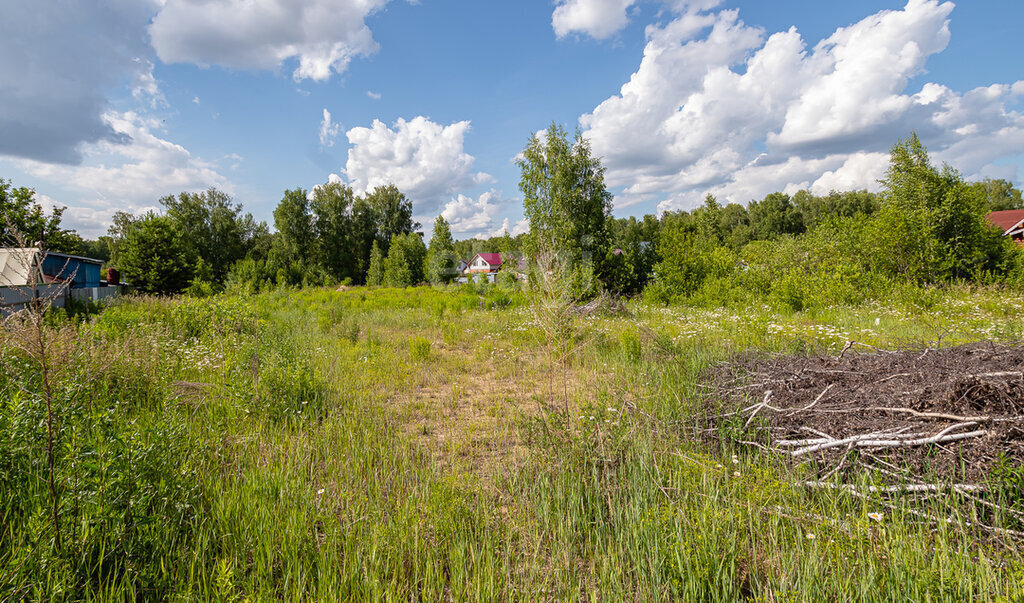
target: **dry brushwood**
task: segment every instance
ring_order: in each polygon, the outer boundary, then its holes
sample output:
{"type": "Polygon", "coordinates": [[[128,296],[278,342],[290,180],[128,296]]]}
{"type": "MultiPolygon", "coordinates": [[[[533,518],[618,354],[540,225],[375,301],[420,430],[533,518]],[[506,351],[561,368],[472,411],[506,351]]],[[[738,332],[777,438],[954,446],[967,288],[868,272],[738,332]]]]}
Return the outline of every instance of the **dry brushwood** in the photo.
{"type": "MultiPolygon", "coordinates": [[[[999,345],[989,342],[951,347],[932,347],[924,351],[858,351],[852,343],[836,356],[747,356],[714,366],[703,374],[707,422],[700,426],[700,434],[719,434],[724,420],[743,425],[744,436],[737,443],[753,446],[794,463],[803,463],[818,475],[804,487],[845,491],[857,496],[943,495],[950,492],[1021,520],[1018,511],[981,497],[995,462],[1004,455],[1017,464],[1024,462],[1024,345],[999,345]],[[889,482],[864,488],[847,481],[859,472],[869,471],[889,482]]],[[[991,533],[1019,537],[1022,533],[978,524],[978,528],[991,533]]]]}

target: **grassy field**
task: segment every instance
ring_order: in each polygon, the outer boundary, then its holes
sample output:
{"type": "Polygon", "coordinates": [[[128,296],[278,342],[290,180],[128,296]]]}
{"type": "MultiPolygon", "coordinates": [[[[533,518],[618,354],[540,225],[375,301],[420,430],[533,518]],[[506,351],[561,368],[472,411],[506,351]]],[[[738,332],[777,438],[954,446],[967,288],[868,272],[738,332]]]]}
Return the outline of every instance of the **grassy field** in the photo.
{"type": "MultiPolygon", "coordinates": [[[[881,348],[923,347],[981,340],[1019,341],[1024,333],[1024,303],[1016,293],[993,289],[909,290],[887,302],[793,314],[761,306],[721,309],[628,305],[626,313],[559,317],[516,292],[424,288],[279,291],[248,298],[126,300],[85,321],[47,317],[44,325],[8,322],[0,350],[0,600],[498,600],[903,601],[1024,600],[1024,548],[1008,533],[977,531],[979,507],[940,495],[918,502],[800,487],[812,467],[787,464],[726,437],[696,438],[692,427],[701,396],[701,370],[738,353],[838,353],[850,339],[881,348]]],[[[1021,530],[1020,519],[986,510],[991,524],[1021,530]]]]}

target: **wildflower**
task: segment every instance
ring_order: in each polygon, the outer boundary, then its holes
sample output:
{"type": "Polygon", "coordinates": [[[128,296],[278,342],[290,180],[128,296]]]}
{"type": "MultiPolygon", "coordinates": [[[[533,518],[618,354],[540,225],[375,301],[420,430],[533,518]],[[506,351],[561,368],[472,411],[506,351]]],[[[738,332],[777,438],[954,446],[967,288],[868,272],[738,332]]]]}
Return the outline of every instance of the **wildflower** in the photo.
{"type": "Polygon", "coordinates": [[[876,521],[877,522],[881,522],[883,515],[880,513],[874,512],[868,514],[868,517],[876,521]]]}
{"type": "Polygon", "coordinates": [[[722,464],[720,463],[719,462],[716,466],[716,468],[720,469],[724,468],[722,464]]]}
{"type": "Polygon", "coordinates": [[[324,490],[326,489],[322,488],[317,491],[318,496],[319,495],[321,495],[326,491],[324,490]]]}
{"type": "Polygon", "coordinates": [[[809,540],[813,540],[816,538],[815,534],[811,533],[807,533],[805,537],[809,540]]]}
{"type": "Polygon", "coordinates": [[[734,471],[733,475],[737,477],[740,477],[741,475],[742,474],[738,471],[734,471]]]}
{"type": "Polygon", "coordinates": [[[732,458],[733,465],[734,464],[739,464],[739,458],[734,455],[732,458]]]}

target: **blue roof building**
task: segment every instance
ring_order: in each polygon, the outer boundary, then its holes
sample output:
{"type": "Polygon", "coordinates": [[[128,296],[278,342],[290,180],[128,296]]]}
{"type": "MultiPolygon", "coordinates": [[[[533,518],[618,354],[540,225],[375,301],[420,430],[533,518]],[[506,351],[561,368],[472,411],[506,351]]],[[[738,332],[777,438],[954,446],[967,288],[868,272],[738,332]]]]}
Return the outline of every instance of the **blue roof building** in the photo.
{"type": "Polygon", "coordinates": [[[42,264],[43,274],[54,279],[65,281],[71,279],[70,288],[75,289],[101,287],[101,268],[104,262],[100,260],[53,252],[47,252],[42,264]]]}

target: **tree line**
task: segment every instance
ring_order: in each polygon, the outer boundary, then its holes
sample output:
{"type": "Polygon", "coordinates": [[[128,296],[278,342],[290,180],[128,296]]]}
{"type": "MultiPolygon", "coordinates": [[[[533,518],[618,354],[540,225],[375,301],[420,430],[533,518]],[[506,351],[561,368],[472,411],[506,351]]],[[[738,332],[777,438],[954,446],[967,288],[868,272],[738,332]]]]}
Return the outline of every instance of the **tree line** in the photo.
{"type": "Polygon", "coordinates": [[[394,186],[381,186],[361,196],[340,181],[286,191],[273,213],[274,229],[243,212],[242,205],[217,189],[160,198],[163,213],[116,214],[107,236],[91,242],[62,227],[63,208],[45,212],[30,190],[0,179],[0,206],[5,236],[16,231],[55,250],[105,259],[143,292],[209,294],[227,288],[250,293],[278,286],[312,286],[340,284],[403,286],[450,282],[457,274],[457,262],[483,252],[499,252],[506,258],[505,282],[511,281],[516,258],[556,257],[570,274],[575,296],[584,297],[601,290],[665,302],[696,296],[717,304],[742,295],[770,295],[797,309],[823,300],[845,301],[895,282],[934,284],[956,281],[1024,282],[1023,253],[984,220],[988,211],[1024,208],[1021,192],[1008,181],[992,179],[969,183],[951,166],[934,167],[916,134],[894,144],[881,192],[773,193],[747,204],[720,204],[712,194],[695,210],[615,219],[612,215],[613,200],[604,183],[604,169],[579,131],[573,137],[555,123],[541,136],[532,136],[518,161],[524,213],[531,227],[527,234],[455,241],[445,218],[437,215],[428,245],[412,217],[412,201],[394,186]]]}

